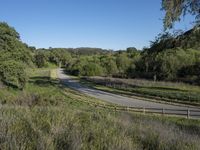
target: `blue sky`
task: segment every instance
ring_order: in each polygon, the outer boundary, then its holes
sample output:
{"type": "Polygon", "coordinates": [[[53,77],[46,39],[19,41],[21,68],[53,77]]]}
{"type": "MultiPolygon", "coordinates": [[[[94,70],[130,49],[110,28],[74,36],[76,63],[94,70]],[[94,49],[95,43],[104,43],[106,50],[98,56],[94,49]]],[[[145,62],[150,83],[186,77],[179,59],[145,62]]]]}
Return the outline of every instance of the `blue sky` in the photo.
{"type": "MultiPolygon", "coordinates": [[[[134,46],[140,49],[145,46],[149,46],[149,41],[153,40],[157,34],[163,31],[162,20],[164,12],[160,11],[161,5],[161,0],[0,0],[0,21],[4,21],[15,28],[20,33],[22,41],[32,46],[36,46],[37,48],[60,47],[98,47],[116,50],[134,46]]],[[[190,17],[186,18],[181,22],[183,23],[177,25],[176,28],[181,28],[185,30],[190,28],[190,17]]]]}

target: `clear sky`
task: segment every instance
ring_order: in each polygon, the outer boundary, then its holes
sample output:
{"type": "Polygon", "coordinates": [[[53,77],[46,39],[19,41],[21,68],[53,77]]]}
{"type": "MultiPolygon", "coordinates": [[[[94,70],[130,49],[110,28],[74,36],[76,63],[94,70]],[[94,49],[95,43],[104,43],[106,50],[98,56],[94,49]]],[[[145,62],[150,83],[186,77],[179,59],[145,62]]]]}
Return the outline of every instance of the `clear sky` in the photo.
{"type": "MultiPolygon", "coordinates": [[[[32,46],[36,46],[37,48],[60,47],[97,47],[116,50],[134,46],[140,49],[145,46],[149,46],[149,41],[153,40],[157,34],[161,32],[163,28],[162,24],[162,20],[164,13],[160,10],[161,6],[161,0],[0,0],[0,21],[4,21],[15,28],[20,33],[22,41],[32,46]]],[[[189,28],[188,23],[190,23],[187,17],[177,28],[185,29],[189,28]]]]}

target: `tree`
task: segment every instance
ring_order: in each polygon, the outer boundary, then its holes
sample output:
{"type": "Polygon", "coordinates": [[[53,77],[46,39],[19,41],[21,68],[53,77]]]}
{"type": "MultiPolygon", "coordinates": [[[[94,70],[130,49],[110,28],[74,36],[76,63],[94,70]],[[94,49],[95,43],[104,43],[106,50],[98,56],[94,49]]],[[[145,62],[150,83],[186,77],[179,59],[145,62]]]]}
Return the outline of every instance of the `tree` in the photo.
{"type": "Polygon", "coordinates": [[[0,21],[0,80],[5,84],[9,86],[12,86],[17,87],[21,89],[24,88],[27,78],[25,71],[26,67],[28,66],[32,66],[33,62],[32,61],[32,53],[31,51],[26,44],[22,43],[19,35],[14,28],[10,27],[7,23],[1,23],[0,21]]]}
{"type": "Polygon", "coordinates": [[[101,66],[103,67],[105,71],[104,71],[106,75],[110,76],[115,75],[118,73],[118,69],[116,63],[116,61],[115,61],[113,56],[109,55],[105,55],[107,56],[103,56],[101,59],[101,66]]]}
{"type": "Polygon", "coordinates": [[[137,52],[137,49],[134,47],[128,47],[126,51],[128,52],[126,53],[132,53],[137,52]]]}
{"type": "Polygon", "coordinates": [[[131,62],[127,56],[127,54],[125,53],[121,53],[123,54],[119,54],[116,59],[116,63],[120,74],[122,75],[120,76],[125,76],[125,74],[127,71],[131,63],[131,62]]]}
{"type": "Polygon", "coordinates": [[[31,65],[32,63],[32,55],[30,49],[27,48],[25,44],[20,41],[20,37],[18,33],[16,32],[14,28],[8,26],[8,24],[4,23],[0,23],[0,52],[4,55],[0,55],[0,61],[12,60],[19,61],[28,65],[31,65]]]}
{"type": "Polygon", "coordinates": [[[60,65],[60,63],[64,66],[68,65],[72,58],[71,59],[71,54],[67,51],[64,49],[51,49],[50,58],[50,60],[51,62],[57,64],[55,65],[60,65]]]}
{"type": "Polygon", "coordinates": [[[162,0],[162,9],[165,10],[164,26],[165,30],[173,27],[174,22],[179,21],[180,21],[182,15],[185,16],[186,14],[190,14],[195,16],[196,18],[196,22],[199,23],[200,21],[200,0],[162,0]]]}
{"type": "Polygon", "coordinates": [[[98,64],[92,63],[94,62],[90,62],[88,63],[84,66],[83,67],[83,71],[82,75],[87,76],[99,76],[103,74],[103,70],[101,66],[98,64]]]}
{"type": "Polygon", "coordinates": [[[45,66],[46,62],[46,57],[44,53],[45,52],[38,51],[40,52],[36,53],[35,58],[35,63],[39,69],[40,68],[41,68],[45,66]]]}

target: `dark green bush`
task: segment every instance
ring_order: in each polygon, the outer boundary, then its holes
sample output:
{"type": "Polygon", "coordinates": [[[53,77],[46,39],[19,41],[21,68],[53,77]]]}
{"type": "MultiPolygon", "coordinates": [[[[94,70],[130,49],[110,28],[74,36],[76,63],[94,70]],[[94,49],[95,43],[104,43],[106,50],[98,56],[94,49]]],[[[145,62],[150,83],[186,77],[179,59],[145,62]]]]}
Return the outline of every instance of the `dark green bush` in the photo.
{"type": "Polygon", "coordinates": [[[25,85],[27,80],[27,76],[25,71],[25,67],[22,63],[10,60],[11,61],[7,61],[1,62],[0,67],[0,78],[2,82],[8,85],[9,85],[23,89],[25,85]]]}
{"type": "Polygon", "coordinates": [[[103,70],[101,66],[97,64],[93,63],[89,63],[87,64],[83,67],[83,71],[82,75],[87,76],[99,76],[103,74],[103,70]]]}
{"type": "Polygon", "coordinates": [[[37,65],[38,68],[41,68],[45,66],[47,62],[47,59],[44,53],[40,52],[36,53],[35,57],[35,61],[34,59],[36,65],[37,65]]]}

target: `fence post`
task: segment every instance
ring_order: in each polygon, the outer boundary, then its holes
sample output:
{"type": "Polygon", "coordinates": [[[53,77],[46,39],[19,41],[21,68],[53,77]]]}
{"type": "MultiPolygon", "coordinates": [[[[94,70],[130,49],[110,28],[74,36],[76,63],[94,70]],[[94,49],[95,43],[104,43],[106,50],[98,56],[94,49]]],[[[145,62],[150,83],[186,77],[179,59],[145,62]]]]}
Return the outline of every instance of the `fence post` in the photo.
{"type": "Polygon", "coordinates": [[[129,107],[127,105],[127,110],[129,113],[129,107]]]}
{"type": "Polygon", "coordinates": [[[146,111],[145,108],[146,107],[143,107],[143,111],[144,115],[146,111]]]}
{"type": "Polygon", "coordinates": [[[190,116],[190,111],[191,110],[187,109],[187,117],[189,120],[190,116]]]}
{"type": "Polygon", "coordinates": [[[165,112],[164,107],[162,110],[162,113],[164,116],[165,112]]]}

